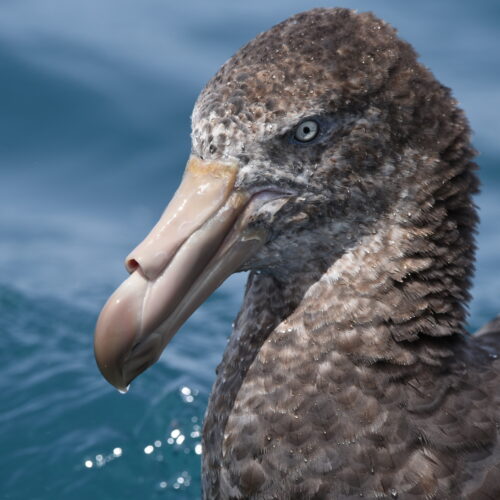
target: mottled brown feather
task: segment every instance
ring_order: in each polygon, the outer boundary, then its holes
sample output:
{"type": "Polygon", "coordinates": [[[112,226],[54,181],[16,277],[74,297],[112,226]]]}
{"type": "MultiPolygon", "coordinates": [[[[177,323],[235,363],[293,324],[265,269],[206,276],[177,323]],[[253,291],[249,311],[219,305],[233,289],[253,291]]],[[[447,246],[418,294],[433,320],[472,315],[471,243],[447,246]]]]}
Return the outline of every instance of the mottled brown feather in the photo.
{"type": "Polygon", "coordinates": [[[266,226],[272,235],[266,245],[241,268],[251,270],[242,307],[218,371],[204,423],[203,489],[205,499],[340,499],[349,498],[458,499],[499,499],[500,448],[497,423],[500,417],[500,319],[489,325],[476,336],[467,335],[464,325],[474,258],[474,234],[478,216],[471,197],[478,189],[468,123],[449,90],[418,62],[411,46],[399,38],[393,28],[369,13],[358,14],[346,9],[316,9],[294,16],[257,37],[230,59],[202,91],[193,113],[193,152],[206,159],[235,158],[242,165],[235,188],[253,189],[275,187],[295,193],[277,214],[256,218],[253,224],[266,226]],[[314,145],[299,145],[292,140],[294,127],[306,117],[317,117],[326,132],[314,145]]]}

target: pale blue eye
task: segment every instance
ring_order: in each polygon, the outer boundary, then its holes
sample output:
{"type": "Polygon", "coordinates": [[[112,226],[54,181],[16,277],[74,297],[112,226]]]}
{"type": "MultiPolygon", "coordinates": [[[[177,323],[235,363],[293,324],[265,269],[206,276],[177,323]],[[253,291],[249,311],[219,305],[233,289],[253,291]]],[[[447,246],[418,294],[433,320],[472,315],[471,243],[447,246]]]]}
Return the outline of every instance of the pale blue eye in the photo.
{"type": "Polygon", "coordinates": [[[293,138],[300,142],[309,142],[313,140],[317,136],[319,132],[319,125],[316,121],[312,120],[305,120],[297,126],[296,130],[293,138]]]}

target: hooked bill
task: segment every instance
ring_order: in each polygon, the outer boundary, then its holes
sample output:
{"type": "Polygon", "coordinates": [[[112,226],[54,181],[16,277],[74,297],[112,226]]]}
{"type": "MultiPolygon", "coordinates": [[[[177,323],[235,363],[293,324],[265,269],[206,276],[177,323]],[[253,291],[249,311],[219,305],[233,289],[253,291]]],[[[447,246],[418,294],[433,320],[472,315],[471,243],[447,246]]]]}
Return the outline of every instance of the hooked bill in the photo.
{"type": "MultiPolygon", "coordinates": [[[[239,165],[228,162],[206,162],[193,155],[189,161],[181,184],[159,221],[141,244],[127,257],[125,265],[131,274],[111,296],[101,312],[96,327],[94,344],[97,363],[104,377],[119,390],[125,390],[133,379],[157,361],[163,350],[179,328],[196,309],[227,277],[235,271],[266,242],[267,234],[264,229],[252,227],[251,220],[263,205],[278,198],[286,202],[286,194],[268,191],[252,194],[234,187],[239,165]]],[[[277,204],[276,211],[283,204],[277,204]]]]}

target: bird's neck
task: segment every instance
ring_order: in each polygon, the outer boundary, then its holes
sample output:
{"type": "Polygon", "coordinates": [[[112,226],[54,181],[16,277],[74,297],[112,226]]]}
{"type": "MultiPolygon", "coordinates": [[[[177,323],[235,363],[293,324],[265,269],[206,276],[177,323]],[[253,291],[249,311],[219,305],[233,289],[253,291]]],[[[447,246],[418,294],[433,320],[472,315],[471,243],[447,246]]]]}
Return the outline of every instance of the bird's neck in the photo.
{"type": "MultiPolygon", "coordinates": [[[[373,392],[382,395],[396,379],[421,378],[424,373],[445,372],[463,339],[465,311],[474,250],[472,231],[476,220],[472,204],[464,197],[462,206],[444,207],[442,203],[422,204],[423,210],[395,210],[393,216],[381,219],[373,231],[359,238],[356,244],[328,265],[318,259],[318,266],[304,266],[304,271],[271,275],[251,273],[243,304],[221,364],[207,412],[204,436],[205,449],[204,470],[220,470],[225,450],[232,446],[231,440],[247,431],[240,427],[262,418],[263,412],[268,411],[269,422],[281,415],[293,415],[297,419],[305,401],[320,405],[321,394],[330,393],[329,408],[343,408],[345,423],[350,421],[349,412],[364,407],[362,402],[353,406],[346,404],[359,393],[357,389],[373,383],[379,388],[373,392]],[[337,400],[336,394],[345,396],[348,400],[337,400]]],[[[338,428],[338,437],[348,439],[349,431],[338,428]]],[[[373,411],[373,420],[382,412],[380,408],[373,411]]]]}
{"type": "MultiPolygon", "coordinates": [[[[288,275],[250,274],[243,303],[222,361],[218,368],[218,376],[208,410],[206,427],[211,430],[208,439],[220,443],[226,419],[236,403],[242,385],[253,378],[263,380],[260,375],[267,370],[278,373],[286,372],[295,377],[304,366],[309,370],[319,370],[325,358],[334,356],[338,363],[368,368],[380,362],[411,371],[424,362],[435,366],[448,357],[450,340],[461,336],[464,313],[461,301],[457,299],[456,286],[442,274],[443,262],[432,255],[417,252],[424,245],[428,246],[428,230],[381,223],[377,231],[360,239],[359,243],[326,268],[310,266],[304,272],[288,275]],[[447,337],[442,343],[437,337],[447,337]]],[[[450,266],[455,266],[456,254],[450,255],[450,266]]],[[[347,377],[344,382],[353,383],[347,377]]]]}
{"type": "MultiPolygon", "coordinates": [[[[463,258],[464,246],[455,248],[431,246],[428,240],[429,229],[381,223],[377,232],[363,237],[356,246],[337,259],[316,281],[308,285],[309,274],[303,280],[301,276],[293,276],[294,289],[303,297],[295,299],[296,305],[292,313],[284,317],[273,333],[277,338],[285,331],[304,339],[304,348],[310,343],[319,343],[325,349],[333,350],[361,363],[387,362],[399,365],[411,365],[426,355],[422,346],[431,343],[438,337],[450,337],[464,332],[465,303],[467,296],[468,270],[463,258]],[[306,290],[300,290],[299,283],[304,283],[306,290]]],[[[279,290],[288,290],[286,284],[280,283],[279,290]]]]}

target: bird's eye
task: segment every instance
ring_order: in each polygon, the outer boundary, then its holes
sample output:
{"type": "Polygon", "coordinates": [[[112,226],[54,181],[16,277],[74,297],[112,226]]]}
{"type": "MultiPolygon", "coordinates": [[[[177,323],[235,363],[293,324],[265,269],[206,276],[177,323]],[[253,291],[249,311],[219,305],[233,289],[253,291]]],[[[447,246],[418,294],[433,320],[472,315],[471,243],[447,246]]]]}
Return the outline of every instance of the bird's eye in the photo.
{"type": "Polygon", "coordinates": [[[319,125],[316,121],[312,120],[305,120],[297,126],[296,130],[293,138],[300,142],[309,142],[313,140],[317,136],[319,132],[319,125]]]}

